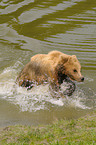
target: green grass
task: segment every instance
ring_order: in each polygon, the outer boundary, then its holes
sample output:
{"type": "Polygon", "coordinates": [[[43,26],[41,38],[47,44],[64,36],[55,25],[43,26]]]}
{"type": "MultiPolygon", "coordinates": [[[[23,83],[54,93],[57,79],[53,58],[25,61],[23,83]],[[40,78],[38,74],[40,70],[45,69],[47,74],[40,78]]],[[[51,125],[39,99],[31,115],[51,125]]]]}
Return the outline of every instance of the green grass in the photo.
{"type": "Polygon", "coordinates": [[[92,115],[81,118],[80,118],[77,120],[61,120],[54,123],[50,125],[44,126],[32,127],[34,126],[10,126],[0,130],[0,145],[38,145],[76,145],[96,145],[96,112],[92,114],[92,115]]]}

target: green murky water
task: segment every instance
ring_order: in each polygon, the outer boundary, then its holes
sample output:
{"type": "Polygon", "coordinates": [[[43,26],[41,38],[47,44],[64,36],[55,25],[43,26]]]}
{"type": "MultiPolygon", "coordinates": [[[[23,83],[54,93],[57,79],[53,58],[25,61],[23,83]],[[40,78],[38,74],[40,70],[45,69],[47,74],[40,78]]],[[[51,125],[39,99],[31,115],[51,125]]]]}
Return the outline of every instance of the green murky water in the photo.
{"type": "Polygon", "coordinates": [[[67,1],[63,0],[44,0],[46,1],[38,0],[1,0],[0,3],[0,126],[4,126],[16,124],[27,124],[32,125],[43,124],[47,124],[51,123],[56,120],[61,119],[66,119],[77,118],[84,115],[90,111],[96,109],[96,0],[71,0],[67,1]],[[52,50],[58,50],[62,52],[70,55],[75,54],[78,58],[81,63],[82,67],[82,73],[85,77],[85,83],[76,83],[77,87],[76,91],[74,92],[73,96],[58,100],[51,97],[48,90],[48,86],[43,86],[35,87],[32,91],[27,91],[23,88],[17,87],[19,86],[14,87],[15,81],[18,74],[22,68],[30,59],[34,55],[38,53],[47,53],[52,50]]]}

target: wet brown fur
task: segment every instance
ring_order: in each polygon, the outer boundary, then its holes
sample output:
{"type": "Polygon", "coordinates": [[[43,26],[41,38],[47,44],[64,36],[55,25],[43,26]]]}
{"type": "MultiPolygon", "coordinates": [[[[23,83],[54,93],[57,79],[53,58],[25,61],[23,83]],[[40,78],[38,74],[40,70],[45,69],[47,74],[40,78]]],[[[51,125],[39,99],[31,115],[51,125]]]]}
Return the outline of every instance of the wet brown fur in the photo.
{"type": "MultiPolygon", "coordinates": [[[[32,57],[29,63],[25,65],[25,66],[17,78],[17,82],[19,83],[19,86],[21,86],[29,88],[29,89],[33,87],[34,82],[36,82],[39,86],[39,84],[43,84],[45,82],[49,82],[52,89],[55,89],[53,90],[58,91],[60,89],[60,85],[62,84],[65,79],[65,81],[69,80],[69,78],[73,80],[80,81],[84,80],[82,78],[82,76],[80,70],[81,70],[81,66],[75,55],[70,56],[70,55],[65,54],[59,51],[52,51],[47,54],[38,54],[32,57]],[[76,72],[74,71],[75,69],[76,71],[76,72]]],[[[74,92],[75,88],[75,86],[73,82],[74,88],[70,94],[72,94],[74,92]]],[[[68,81],[70,82],[72,80],[68,81]]]]}

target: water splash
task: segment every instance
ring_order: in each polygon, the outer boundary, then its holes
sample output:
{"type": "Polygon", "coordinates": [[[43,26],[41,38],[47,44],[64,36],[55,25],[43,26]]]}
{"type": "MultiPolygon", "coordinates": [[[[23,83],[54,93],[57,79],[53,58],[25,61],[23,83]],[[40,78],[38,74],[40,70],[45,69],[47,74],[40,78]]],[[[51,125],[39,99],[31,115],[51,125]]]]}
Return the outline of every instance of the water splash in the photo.
{"type": "MultiPolygon", "coordinates": [[[[20,70],[22,65],[24,65],[19,61],[15,63],[13,67],[9,67],[3,70],[4,71],[0,73],[0,97],[3,99],[5,99],[13,104],[18,105],[21,111],[28,111],[30,112],[39,110],[44,109],[42,110],[48,109],[50,105],[54,107],[55,106],[61,107],[65,106],[84,109],[89,109],[91,108],[84,104],[86,104],[86,100],[85,97],[86,97],[83,92],[83,91],[77,88],[77,89],[73,95],[74,96],[68,97],[67,96],[64,98],[53,98],[50,94],[48,84],[44,85],[36,86],[27,92],[26,88],[19,87],[15,82],[17,74],[18,73],[17,70],[20,70]]],[[[64,91],[64,85],[63,83],[62,88],[64,91]]]]}

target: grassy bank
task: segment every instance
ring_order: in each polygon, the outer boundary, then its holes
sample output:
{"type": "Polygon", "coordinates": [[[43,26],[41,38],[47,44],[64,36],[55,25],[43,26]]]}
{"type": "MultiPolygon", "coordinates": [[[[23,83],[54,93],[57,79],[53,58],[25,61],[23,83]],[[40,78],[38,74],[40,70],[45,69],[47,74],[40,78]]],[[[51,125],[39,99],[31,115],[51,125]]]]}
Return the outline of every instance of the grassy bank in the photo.
{"type": "Polygon", "coordinates": [[[11,126],[0,130],[0,145],[7,145],[5,144],[12,145],[48,145],[46,144],[53,145],[96,145],[96,112],[88,116],[80,118],[77,120],[64,120],[58,121],[51,125],[35,127],[31,126],[11,126]]]}

